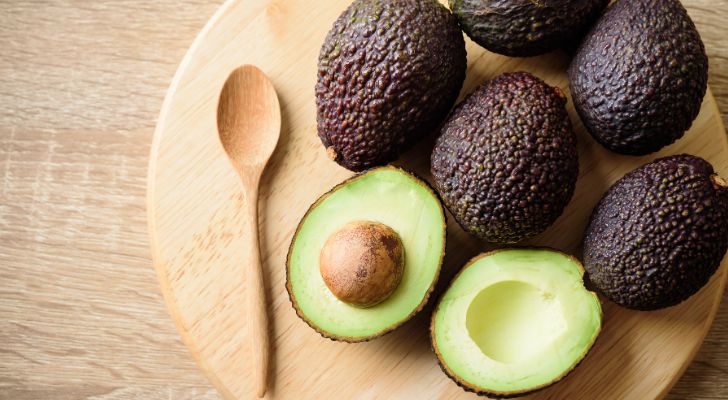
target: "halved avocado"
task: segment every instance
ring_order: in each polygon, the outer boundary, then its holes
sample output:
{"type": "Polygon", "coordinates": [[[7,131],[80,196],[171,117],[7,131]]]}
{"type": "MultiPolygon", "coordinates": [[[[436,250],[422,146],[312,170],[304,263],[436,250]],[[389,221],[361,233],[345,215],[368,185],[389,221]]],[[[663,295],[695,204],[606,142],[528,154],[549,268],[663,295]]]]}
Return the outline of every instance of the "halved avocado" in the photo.
{"type": "Polygon", "coordinates": [[[302,219],[293,237],[287,260],[287,288],[292,304],[300,318],[324,337],[349,342],[366,341],[390,332],[408,320],[424,307],[439,275],[445,248],[446,222],[443,208],[436,194],[425,182],[396,167],[388,166],[367,170],[341,183],[314,202],[302,219]],[[382,249],[390,251],[393,243],[403,248],[393,259],[405,258],[403,268],[388,267],[396,277],[395,288],[376,288],[370,291],[381,298],[373,299],[363,296],[349,286],[356,285],[366,290],[369,285],[377,285],[389,278],[378,278],[373,272],[379,267],[365,264],[369,260],[383,260],[382,249]],[[322,251],[325,246],[352,243],[348,238],[356,237],[358,232],[386,232],[377,236],[363,233],[361,242],[348,249],[322,251]],[[355,258],[349,263],[329,254],[348,254],[355,258]],[[331,285],[340,285],[342,290],[332,292],[331,285]],[[389,240],[392,234],[398,235],[398,240],[389,240]],[[353,302],[361,298],[367,301],[353,302]]]}
{"type": "Polygon", "coordinates": [[[595,341],[601,329],[602,313],[600,302],[595,294],[584,287],[583,279],[584,269],[574,257],[549,249],[522,248],[498,250],[477,256],[464,266],[441,298],[433,314],[430,331],[433,348],[445,373],[459,385],[470,392],[497,397],[517,397],[551,385],[567,375],[585,356],[595,341]]]}

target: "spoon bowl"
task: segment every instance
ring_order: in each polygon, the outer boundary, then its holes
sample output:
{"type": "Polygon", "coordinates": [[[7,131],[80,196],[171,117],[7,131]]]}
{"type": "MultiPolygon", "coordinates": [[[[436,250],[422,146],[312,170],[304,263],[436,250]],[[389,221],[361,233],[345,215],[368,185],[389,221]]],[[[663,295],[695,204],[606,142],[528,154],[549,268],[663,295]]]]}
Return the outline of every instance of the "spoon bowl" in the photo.
{"type": "Polygon", "coordinates": [[[271,82],[261,70],[252,65],[243,65],[232,72],[227,79],[221,92],[217,113],[218,130],[221,142],[230,159],[238,169],[253,169],[257,167],[263,168],[272,154],[277,144],[280,134],[281,120],[280,107],[277,95],[271,82]]]}

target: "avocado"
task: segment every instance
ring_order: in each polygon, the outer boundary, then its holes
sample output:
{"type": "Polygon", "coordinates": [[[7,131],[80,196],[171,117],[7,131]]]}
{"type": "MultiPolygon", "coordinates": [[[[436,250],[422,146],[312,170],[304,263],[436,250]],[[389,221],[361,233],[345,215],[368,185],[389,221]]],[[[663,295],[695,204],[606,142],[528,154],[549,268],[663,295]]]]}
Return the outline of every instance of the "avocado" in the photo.
{"type": "Polygon", "coordinates": [[[508,56],[522,57],[539,55],[559,48],[568,47],[576,37],[580,37],[591,23],[595,21],[610,0],[449,0],[450,7],[464,30],[472,40],[491,51],[508,56]]]}
{"type": "Polygon", "coordinates": [[[593,211],[583,242],[583,260],[590,280],[609,299],[624,307],[640,310],[653,310],[675,305],[690,297],[706,284],[718,267],[728,247],[728,185],[714,171],[712,166],[702,158],[682,154],[658,159],[626,174],[609,189],[593,211]]]}
{"type": "Polygon", "coordinates": [[[317,84],[315,88],[317,111],[318,134],[329,157],[350,170],[359,171],[395,160],[401,152],[436,128],[441,123],[456,100],[464,80],[466,67],[466,53],[464,39],[454,16],[435,0],[355,0],[337,19],[324,42],[319,55],[317,84]]]}
{"type": "Polygon", "coordinates": [[[601,330],[602,312],[600,301],[595,294],[584,287],[583,278],[584,270],[576,258],[551,249],[521,248],[497,250],[477,256],[464,266],[439,301],[432,316],[430,331],[432,346],[445,373],[465,390],[494,397],[518,397],[553,384],[567,375],[583,359],[594,343],[601,330]]]}
{"type": "Polygon", "coordinates": [[[558,88],[551,87],[538,78],[526,72],[504,74],[480,86],[455,108],[444,124],[431,156],[431,169],[435,185],[445,204],[458,222],[467,232],[486,241],[502,244],[514,243],[538,234],[551,225],[562,212],[572,196],[578,174],[578,158],[575,136],[565,107],[566,98],[558,88]]]}
{"type": "Polygon", "coordinates": [[[286,269],[286,287],[292,304],[298,316],[321,335],[330,339],[349,342],[366,341],[390,332],[408,320],[423,308],[438,279],[444,255],[446,228],[444,209],[433,190],[423,181],[411,174],[395,167],[387,166],[367,170],[341,183],[315,201],[300,221],[289,248],[286,269]]]}
{"type": "Polygon", "coordinates": [[[698,114],[707,88],[708,61],[702,40],[687,12],[678,0],[619,0],[606,11],[583,41],[569,67],[569,79],[574,105],[586,128],[595,140],[611,151],[626,155],[643,155],[654,152],[682,137],[698,114]]]}

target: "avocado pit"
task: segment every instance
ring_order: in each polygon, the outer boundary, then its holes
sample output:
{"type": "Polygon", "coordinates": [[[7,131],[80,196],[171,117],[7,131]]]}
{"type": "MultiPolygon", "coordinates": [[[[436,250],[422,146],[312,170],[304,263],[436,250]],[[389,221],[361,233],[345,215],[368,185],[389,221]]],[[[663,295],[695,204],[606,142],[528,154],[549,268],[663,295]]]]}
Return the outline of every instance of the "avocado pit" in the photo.
{"type": "Polygon", "coordinates": [[[398,234],[390,227],[382,223],[369,221],[354,221],[343,226],[329,237],[322,248],[320,255],[320,272],[324,282],[335,297],[342,301],[351,305],[364,308],[373,306],[387,299],[394,291],[402,279],[404,268],[404,247],[398,234]]]}

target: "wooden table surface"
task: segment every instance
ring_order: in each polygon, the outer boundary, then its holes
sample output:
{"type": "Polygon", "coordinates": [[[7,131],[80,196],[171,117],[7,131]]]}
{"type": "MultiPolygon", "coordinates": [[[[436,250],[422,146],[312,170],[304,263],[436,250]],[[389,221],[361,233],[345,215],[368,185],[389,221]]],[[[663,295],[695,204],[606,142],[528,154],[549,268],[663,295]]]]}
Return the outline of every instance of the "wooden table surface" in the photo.
{"type": "MultiPolygon", "coordinates": [[[[40,1],[0,1],[0,301],[0,399],[216,399],[220,397],[200,373],[181,342],[166,311],[150,260],[145,209],[146,169],[154,125],[165,91],[186,49],[220,2],[208,0],[40,1]]],[[[701,350],[668,399],[728,399],[728,304],[728,295],[701,350]]],[[[710,60],[710,83],[727,125],[728,119],[728,0],[683,0],[705,41],[710,60]]]]}

